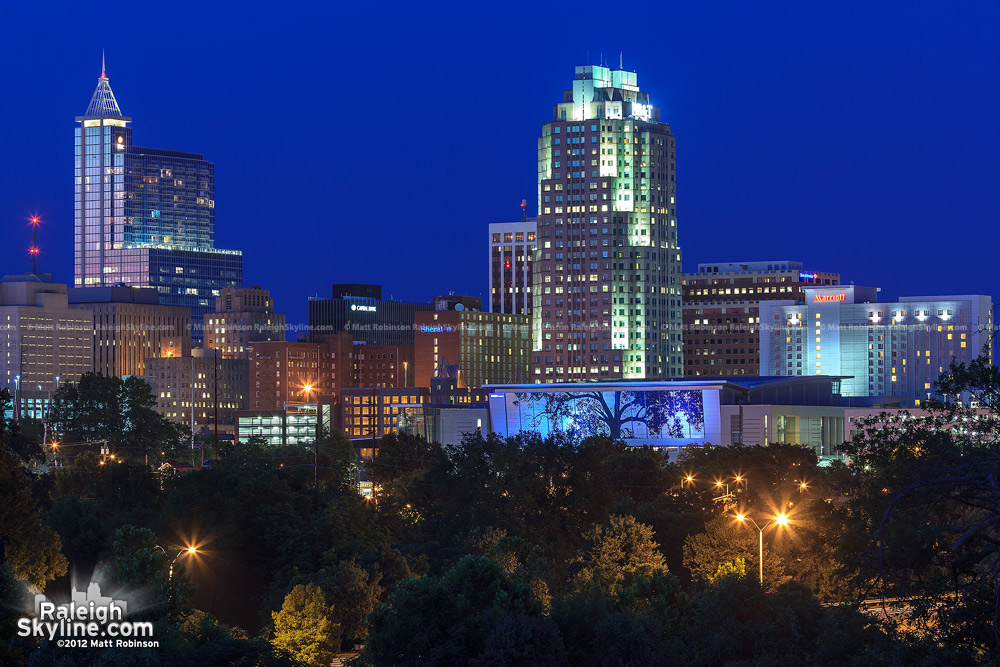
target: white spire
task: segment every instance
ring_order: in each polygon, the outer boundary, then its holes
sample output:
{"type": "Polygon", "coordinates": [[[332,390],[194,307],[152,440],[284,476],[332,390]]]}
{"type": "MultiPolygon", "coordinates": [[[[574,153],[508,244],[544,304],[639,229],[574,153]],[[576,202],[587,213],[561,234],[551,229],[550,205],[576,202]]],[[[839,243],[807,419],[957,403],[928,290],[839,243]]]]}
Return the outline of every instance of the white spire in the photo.
{"type": "Polygon", "coordinates": [[[121,112],[115,97],[110,87],[106,74],[104,54],[102,50],[102,70],[97,87],[87,108],[85,116],[122,116],[121,112]]]}

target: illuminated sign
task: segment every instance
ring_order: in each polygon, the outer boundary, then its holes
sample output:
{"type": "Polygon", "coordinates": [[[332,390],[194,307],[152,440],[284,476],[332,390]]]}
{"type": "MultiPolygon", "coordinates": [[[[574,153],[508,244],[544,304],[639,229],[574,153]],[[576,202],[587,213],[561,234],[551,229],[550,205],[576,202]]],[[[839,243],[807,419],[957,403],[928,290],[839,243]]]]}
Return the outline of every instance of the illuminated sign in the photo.
{"type": "Polygon", "coordinates": [[[818,274],[805,272],[800,272],[799,277],[805,280],[813,280],[818,278],[818,274]]]}
{"type": "Polygon", "coordinates": [[[846,301],[846,293],[839,293],[835,294],[814,294],[814,303],[829,302],[846,301]]]}
{"type": "Polygon", "coordinates": [[[453,328],[449,325],[439,325],[435,326],[421,325],[420,332],[424,333],[445,332],[451,332],[453,328]]]}
{"type": "Polygon", "coordinates": [[[373,305],[351,304],[350,311],[369,312],[377,312],[377,308],[373,305]]]}

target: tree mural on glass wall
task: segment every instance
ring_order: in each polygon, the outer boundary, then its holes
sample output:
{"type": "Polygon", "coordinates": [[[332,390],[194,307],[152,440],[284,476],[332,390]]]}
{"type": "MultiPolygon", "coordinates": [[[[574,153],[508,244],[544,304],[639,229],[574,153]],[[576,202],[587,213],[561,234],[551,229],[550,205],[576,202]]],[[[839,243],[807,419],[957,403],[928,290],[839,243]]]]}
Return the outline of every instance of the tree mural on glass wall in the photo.
{"type": "Polygon", "coordinates": [[[701,392],[696,390],[640,391],[621,390],[617,391],[553,392],[526,392],[516,394],[521,411],[522,425],[535,429],[547,426],[556,429],[588,435],[605,435],[615,439],[643,437],[680,438],[703,436],[704,416],[701,392]]]}

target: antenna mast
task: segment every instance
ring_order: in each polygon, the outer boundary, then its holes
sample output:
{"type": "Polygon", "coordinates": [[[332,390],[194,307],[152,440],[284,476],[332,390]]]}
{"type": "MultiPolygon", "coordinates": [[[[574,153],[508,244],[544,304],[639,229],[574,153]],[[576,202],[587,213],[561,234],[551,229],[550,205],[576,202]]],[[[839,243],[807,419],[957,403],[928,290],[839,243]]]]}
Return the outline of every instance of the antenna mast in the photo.
{"type": "Polygon", "coordinates": [[[32,265],[32,272],[37,274],[37,256],[40,252],[38,247],[37,238],[38,225],[40,221],[36,214],[29,219],[32,226],[32,241],[29,249],[29,253],[32,265]]]}

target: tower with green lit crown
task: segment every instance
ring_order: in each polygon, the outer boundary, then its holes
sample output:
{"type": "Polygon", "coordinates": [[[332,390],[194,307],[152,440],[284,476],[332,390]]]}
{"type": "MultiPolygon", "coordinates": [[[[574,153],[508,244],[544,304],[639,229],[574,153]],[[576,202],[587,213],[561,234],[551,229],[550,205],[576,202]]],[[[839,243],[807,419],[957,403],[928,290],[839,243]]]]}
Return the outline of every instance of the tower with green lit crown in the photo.
{"type": "Polygon", "coordinates": [[[537,241],[532,281],[533,379],[537,383],[617,379],[652,379],[682,376],[681,252],[677,240],[675,139],[668,124],[660,122],[659,110],[638,87],[636,72],[599,66],[577,66],[572,88],[564,91],[562,101],[553,107],[553,120],[544,124],[538,142],[538,198],[537,241]]]}
{"type": "Polygon", "coordinates": [[[132,143],[131,118],[123,115],[109,83],[102,60],[102,71],[95,91],[84,115],[76,117],[75,142],[74,283],[76,287],[124,285],[156,288],[161,304],[188,306],[192,310],[193,338],[200,341],[202,316],[213,311],[215,299],[226,286],[242,287],[242,252],[214,247],[214,164],[195,153],[139,147],[132,143]]]}

